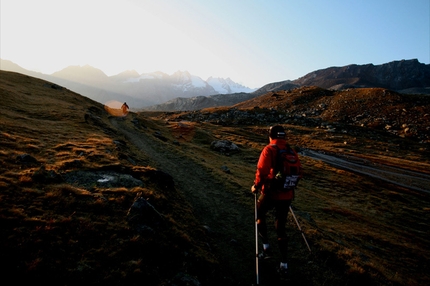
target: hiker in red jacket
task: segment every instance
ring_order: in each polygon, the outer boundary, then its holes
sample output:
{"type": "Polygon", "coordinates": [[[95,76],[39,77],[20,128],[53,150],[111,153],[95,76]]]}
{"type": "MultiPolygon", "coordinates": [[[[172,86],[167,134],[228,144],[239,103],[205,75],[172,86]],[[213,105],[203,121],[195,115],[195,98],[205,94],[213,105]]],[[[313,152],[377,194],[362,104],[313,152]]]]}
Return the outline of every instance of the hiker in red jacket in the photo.
{"type": "Polygon", "coordinates": [[[288,149],[297,160],[296,164],[298,171],[298,178],[302,177],[302,168],[296,152],[288,146],[285,138],[286,134],[282,125],[272,126],[269,130],[269,135],[270,143],[261,152],[257,166],[254,184],[251,188],[252,193],[257,194],[260,190],[260,195],[257,204],[257,219],[258,231],[263,243],[263,252],[259,254],[260,258],[265,259],[270,257],[270,250],[267,232],[266,215],[269,210],[275,209],[275,226],[277,234],[278,245],[281,253],[280,271],[285,274],[287,267],[288,238],[285,229],[289,208],[294,195],[294,187],[283,188],[275,187],[274,181],[277,170],[278,150],[288,149]]]}

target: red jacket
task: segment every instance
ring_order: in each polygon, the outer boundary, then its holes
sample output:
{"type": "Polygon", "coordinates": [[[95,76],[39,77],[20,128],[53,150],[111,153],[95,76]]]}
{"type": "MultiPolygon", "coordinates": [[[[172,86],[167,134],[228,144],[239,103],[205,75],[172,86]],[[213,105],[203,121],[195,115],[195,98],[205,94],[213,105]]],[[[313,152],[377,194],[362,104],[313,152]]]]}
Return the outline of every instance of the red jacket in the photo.
{"type": "MultiPolygon", "coordinates": [[[[276,159],[277,151],[276,147],[270,145],[277,145],[279,149],[285,149],[287,144],[285,139],[271,139],[269,145],[265,146],[260,155],[257,167],[254,184],[257,188],[261,188],[261,193],[268,195],[272,198],[276,200],[286,200],[293,199],[294,195],[294,191],[284,192],[268,192],[268,187],[271,180],[275,177],[274,170],[276,163],[276,159]]],[[[300,167],[300,178],[302,175],[302,170],[300,167]]]]}

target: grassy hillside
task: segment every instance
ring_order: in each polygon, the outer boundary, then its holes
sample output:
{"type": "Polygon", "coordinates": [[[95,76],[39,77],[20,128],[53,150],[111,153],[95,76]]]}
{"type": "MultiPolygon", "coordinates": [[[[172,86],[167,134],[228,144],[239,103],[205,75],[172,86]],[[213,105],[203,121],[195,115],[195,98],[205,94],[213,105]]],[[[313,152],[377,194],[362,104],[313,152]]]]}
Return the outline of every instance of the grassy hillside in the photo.
{"type": "Polygon", "coordinates": [[[177,191],[170,176],[152,167],[143,153],[131,149],[121,134],[112,127],[102,105],[56,85],[22,75],[2,71],[0,79],[1,100],[0,127],[0,168],[1,272],[15,281],[47,282],[51,281],[58,285],[67,284],[140,284],[144,281],[152,285],[166,283],[181,273],[199,274],[202,282],[216,280],[211,273],[217,266],[217,261],[207,249],[205,233],[195,226],[197,222],[189,209],[188,204],[177,191]],[[152,204],[162,216],[162,222],[157,224],[152,221],[136,226],[130,220],[128,212],[136,197],[142,197],[152,204]],[[102,182],[107,173],[113,176],[124,176],[126,184],[107,184],[102,182]],[[141,183],[134,184],[127,176],[131,176],[141,183]]]}
{"type": "MultiPolygon", "coordinates": [[[[417,176],[430,177],[430,157],[426,131],[428,116],[426,98],[401,99],[400,103],[388,101],[382,90],[349,91],[356,105],[345,94],[310,88],[267,95],[231,108],[210,109],[188,113],[130,113],[126,118],[115,118],[106,113],[102,105],[56,85],[15,73],[0,72],[0,87],[2,102],[0,109],[0,224],[1,270],[4,279],[11,278],[18,282],[52,282],[56,284],[129,285],[248,285],[255,282],[254,217],[254,198],[250,190],[259,153],[267,141],[267,128],[276,117],[288,129],[288,141],[299,150],[312,149],[365,166],[399,167],[416,172],[417,176]],[[388,118],[392,106],[396,106],[408,126],[387,130],[382,124],[372,124],[375,118],[386,118],[387,123],[394,119],[388,118]],[[228,140],[239,146],[240,152],[219,152],[209,148],[214,140],[228,140]],[[241,112],[247,112],[247,120],[240,121],[241,112]],[[357,116],[366,112],[369,116],[357,116]]],[[[364,175],[350,169],[332,165],[301,153],[306,175],[297,191],[293,207],[312,249],[310,254],[291,216],[288,225],[290,237],[290,285],[428,285],[430,202],[429,193],[364,175]]],[[[279,257],[261,264],[261,280],[267,285],[284,285],[275,272],[279,257]]]]}

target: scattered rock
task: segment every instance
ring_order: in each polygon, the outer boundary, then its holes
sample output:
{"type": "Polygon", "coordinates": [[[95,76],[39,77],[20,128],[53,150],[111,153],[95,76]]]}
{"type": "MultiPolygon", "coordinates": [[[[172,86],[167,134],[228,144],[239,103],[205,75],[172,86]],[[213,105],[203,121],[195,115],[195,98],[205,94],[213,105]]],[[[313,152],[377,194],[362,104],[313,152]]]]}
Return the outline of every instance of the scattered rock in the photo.
{"type": "Polygon", "coordinates": [[[151,229],[158,227],[164,222],[164,218],[145,198],[141,196],[140,192],[136,197],[136,198],[129,210],[127,214],[127,221],[136,228],[137,231],[151,232],[150,228],[151,229]]]}
{"type": "Polygon", "coordinates": [[[210,235],[214,233],[212,229],[207,225],[204,225],[202,226],[205,231],[208,235],[210,235]]]}
{"type": "Polygon", "coordinates": [[[165,142],[169,140],[158,131],[155,131],[153,135],[157,138],[165,142]]]}
{"type": "Polygon", "coordinates": [[[133,124],[138,125],[139,124],[139,120],[137,118],[133,118],[131,121],[133,124]]]}
{"type": "Polygon", "coordinates": [[[221,168],[225,173],[230,174],[231,173],[230,169],[226,166],[221,166],[221,168]]]}
{"type": "Polygon", "coordinates": [[[230,242],[231,245],[235,246],[239,245],[238,241],[235,239],[231,239],[230,242]]]}
{"type": "Polygon", "coordinates": [[[174,278],[171,284],[169,285],[176,286],[200,286],[201,284],[197,278],[186,273],[180,272],[174,278]]]}
{"type": "Polygon", "coordinates": [[[53,88],[51,89],[61,90],[59,91],[63,90],[63,87],[56,84],[53,84],[47,83],[43,85],[45,86],[43,87],[53,88]]]}
{"type": "Polygon", "coordinates": [[[33,164],[37,164],[39,163],[37,159],[32,156],[28,154],[21,154],[16,157],[16,159],[19,163],[29,165],[33,164]]]}
{"type": "Polygon", "coordinates": [[[128,174],[125,174],[112,171],[89,171],[76,170],[67,173],[63,175],[64,180],[68,183],[81,187],[87,188],[91,188],[97,186],[102,188],[123,187],[127,188],[131,188],[139,186],[143,186],[143,182],[139,180],[128,174]]]}
{"type": "Polygon", "coordinates": [[[123,140],[115,140],[112,142],[116,145],[120,147],[126,146],[126,142],[123,140]]]}
{"type": "Polygon", "coordinates": [[[210,148],[213,150],[218,151],[223,153],[232,152],[236,152],[240,151],[239,147],[235,144],[232,142],[228,140],[221,140],[217,141],[213,141],[211,144],[210,148]]]}
{"type": "Polygon", "coordinates": [[[41,166],[39,169],[34,172],[32,176],[32,180],[35,182],[44,183],[57,183],[62,181],[63,180],[61,176],[59,174],[52,170],[47,171],[45,168],[45,166],[41,166]]]}
{"type": "Polygon", "coordinates": [[[63,162],[61,169],[66,169],[81,168],[83,166],[83,162],[82,161],[78,159],[73,159],[75,160],[67,161],[63,162]]]}

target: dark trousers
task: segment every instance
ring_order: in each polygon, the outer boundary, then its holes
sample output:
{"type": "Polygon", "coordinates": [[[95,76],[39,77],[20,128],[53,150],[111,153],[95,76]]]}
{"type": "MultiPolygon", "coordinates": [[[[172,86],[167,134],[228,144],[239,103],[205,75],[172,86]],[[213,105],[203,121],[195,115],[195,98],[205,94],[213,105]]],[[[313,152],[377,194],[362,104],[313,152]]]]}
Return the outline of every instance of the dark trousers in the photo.
{"type": "Polygon", "coordinates": [[[264,194],[261,194],[258,200],[257,205],[257,220],[258,230],[264,244],[268,244],[267,226],[266,217],[268,211],[274,209],[275,213],[275,229],[277,234],[278,244],[281,254],[282,258],[282,262],[287,262],[288,242],[288,237],[286,233],[286,225],[289,208],[291,204],[291,200],[274,200],[264,194]]]}

